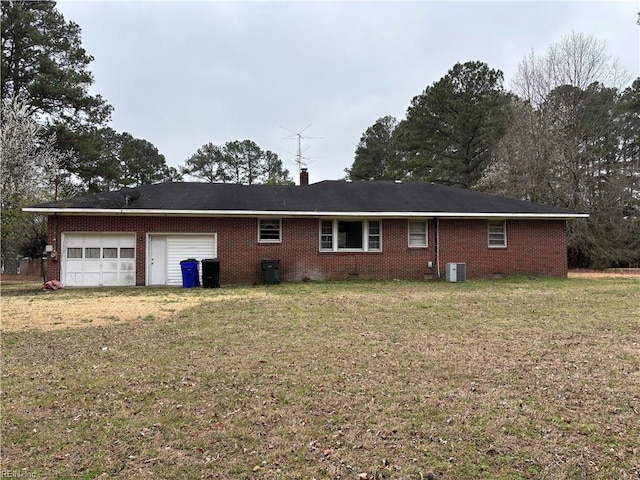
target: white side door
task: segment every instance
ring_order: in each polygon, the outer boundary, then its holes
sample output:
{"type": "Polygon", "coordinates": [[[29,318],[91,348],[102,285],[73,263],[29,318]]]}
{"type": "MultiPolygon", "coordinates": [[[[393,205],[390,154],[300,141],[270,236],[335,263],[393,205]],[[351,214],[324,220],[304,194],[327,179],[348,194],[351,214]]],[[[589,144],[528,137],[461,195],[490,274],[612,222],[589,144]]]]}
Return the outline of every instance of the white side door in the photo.
{"type": "Polygon", "coordinates": [[[150,245],[149,268],[149,285],[167,285],[167,236],[153,235],[149,237],[150,245]]]}

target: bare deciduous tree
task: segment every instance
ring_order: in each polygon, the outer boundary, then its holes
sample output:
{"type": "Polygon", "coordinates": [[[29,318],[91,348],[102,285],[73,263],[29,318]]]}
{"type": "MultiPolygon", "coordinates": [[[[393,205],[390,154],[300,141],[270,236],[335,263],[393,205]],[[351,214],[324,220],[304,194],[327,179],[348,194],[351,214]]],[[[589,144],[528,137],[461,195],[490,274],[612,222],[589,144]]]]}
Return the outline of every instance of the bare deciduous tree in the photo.
{"type": "Polygon", "coordinates": [[[564,37],[557,43],[549,47],[545,55],[539,56],[532,51],[520,62],[511,86],[513,92],[536,108],[541,106],[553,90],[564,85],[570,85],[584,90],[595,81],[605,85],[620,88],[629,81],[629,75],[608,52],[605,43],[592,36],[587,36],[576,32],[564,37]]]}
{"type": "MultiPolygon", "coordinates": [[[[24,214],[20,208],[36,202],[53,199],[60,195],[62,189],[59,172],[62,160],[73,153],[62,153],[55,149],[55,135],[45,136],[42,127],[33,119],[33,110],[24,102],[14,99],[3,101],[0,137],[1,155],[0,193],[2,214],[1,252],[5,273],[16,273],[19,254],[24,248],[24,244],[30,240],[24,233],[33,230],[34,220],[31,215],[24,214]]],[[[44,222],[34,222],[42,226],[44,222]]]]}
{"type": "Polygon", "coordinates": [[[638,133],[637,116],[622,108],[625,97],[632,98],[633,90],[621,94],[619,88],[625,76],[605,49],[605,45],[594,38],[574,33],[549,48],[545,56],[539,57],[532,53],[521,62],[512,87],[521,98],[513,103],[509,125],[494,154],[494,159],[477,186],[492,192],[565,207],[589,213],[591,219],[570,223],[569,246],[575,263],[594,266],[637,262],[640,258],[636,237],[640,237],[638,229],[638,207],[640,203],[640,172],[637,155],[629,155],[629,143],[638,133]]]}

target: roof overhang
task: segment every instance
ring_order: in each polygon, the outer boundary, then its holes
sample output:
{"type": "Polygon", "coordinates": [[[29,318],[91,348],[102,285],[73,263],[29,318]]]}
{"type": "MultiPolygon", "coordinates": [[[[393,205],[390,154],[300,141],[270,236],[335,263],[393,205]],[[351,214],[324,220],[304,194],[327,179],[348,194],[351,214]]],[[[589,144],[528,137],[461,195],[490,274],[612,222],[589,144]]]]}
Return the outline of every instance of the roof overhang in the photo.
{"type": "Polygon", "coordinates": [[[560,220],[565,219],[588,218],[590,214],[578,213],[518,213],[492,212],[480,213],[458,212],[350,212],[328,211],[272,211],[250,210],[170,210],[148,209],[105,209],[83,208],[49,208],[27,207],[22,211],[43,215],[104,216],[137,216],[192,217],[293,217],[322,218],[329,217],[333,218],[342,217],[388,218],[412,218],[475,219],[499,218],[504,219],[551,219],[560,220]]]}

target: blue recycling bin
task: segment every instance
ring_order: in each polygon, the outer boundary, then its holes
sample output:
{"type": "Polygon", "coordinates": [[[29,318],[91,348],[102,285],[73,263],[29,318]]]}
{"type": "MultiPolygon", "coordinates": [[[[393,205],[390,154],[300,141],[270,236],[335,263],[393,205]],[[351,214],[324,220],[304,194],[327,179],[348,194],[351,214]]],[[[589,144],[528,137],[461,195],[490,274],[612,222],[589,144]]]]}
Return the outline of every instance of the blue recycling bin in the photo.
{"type": "Polygon", "coordinates": [[[199,275],[199,262],[194,259],[187,259],[180,262],[182,274],[182,284],[183,288],[192,288],[200,286],[199,275]]]}

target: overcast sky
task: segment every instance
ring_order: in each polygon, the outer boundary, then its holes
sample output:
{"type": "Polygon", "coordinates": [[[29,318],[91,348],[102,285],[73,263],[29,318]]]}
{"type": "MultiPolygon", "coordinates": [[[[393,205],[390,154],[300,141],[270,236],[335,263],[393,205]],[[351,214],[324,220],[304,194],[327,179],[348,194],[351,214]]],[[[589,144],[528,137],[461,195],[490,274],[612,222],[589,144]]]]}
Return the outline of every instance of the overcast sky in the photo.
{"type": "Polygon", "coordinates": [[[364,130],[385,114],[402,120],[412,98],[441,77],[457,62],[479,60],[504,72],[507,88],[520,62],[531,50],[539,54],[571,32],[593,35],[606,43],[609,51],[634,77],[639,75],[640,28],[636,23],[639,2],[516,2],[249,2],[157,2],[143,1],[79,2],[59,1],[58,8],[65,18],[81,26],[83,47],[95,58],[90,67],[96,81],[91,91],[101,94],[114,108],[111,125],[115,129],[152,142],[166,158],[168,164],[177,167],[206,142],[222,145],[227,141],[249,139],[279,155],[297,182],[297,133],[302,133],[302,147],[311,182],[341,178],[353,161],[356,146],[364,130]]]}

